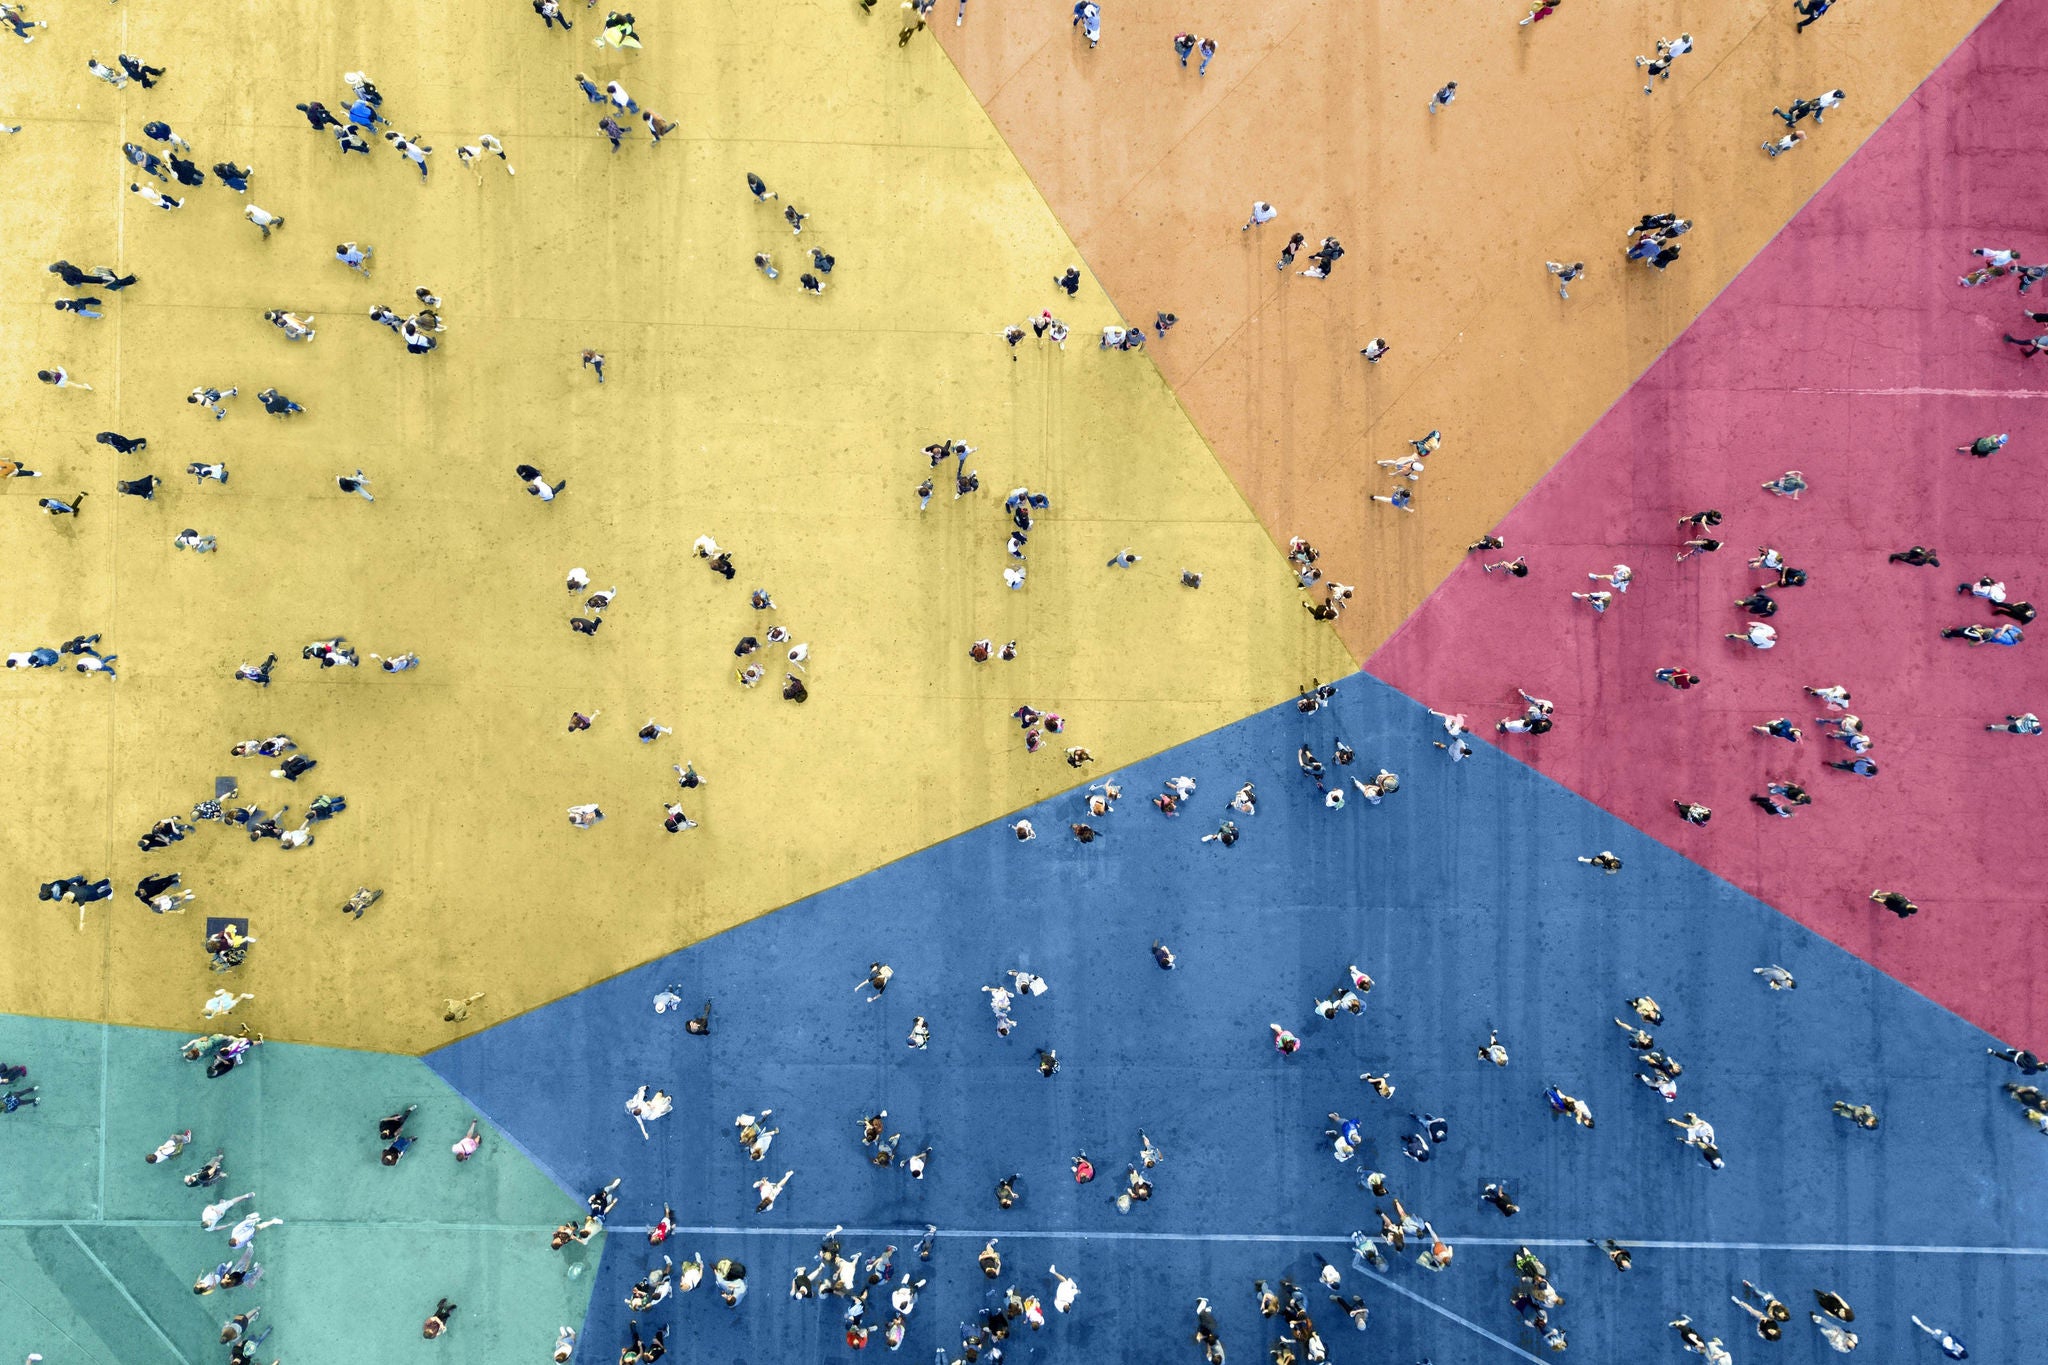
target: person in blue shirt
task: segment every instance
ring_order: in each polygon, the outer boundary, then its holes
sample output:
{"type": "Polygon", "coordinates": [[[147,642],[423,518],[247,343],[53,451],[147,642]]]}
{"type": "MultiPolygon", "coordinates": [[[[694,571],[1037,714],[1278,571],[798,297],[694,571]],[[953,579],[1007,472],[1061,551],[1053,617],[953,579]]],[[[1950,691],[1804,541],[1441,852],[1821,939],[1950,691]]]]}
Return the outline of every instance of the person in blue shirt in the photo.
{"type": "Polygon", "coordinates": [[[1099,5],[1092,0],[1078,0],[1073,9],[1072,25],[1081,27],[1091,49],[1095,48],[1099,43],[1101,32],[1101,17],[1099,5]]]}
{"type": "Polygon", "coordinates": [[[1832,0],[1794,0],[1793,9],[1803,17],[1795,28],[1795,35],[1802,34],[1805,28],[1815,22],[1831,8],[1832,0]]]}
{"type": "Polygon", "coordinates": [[[1961,638],[1974,645],[1987,643],[2010,647],[2021,643],[2024,637],[2022,629],[2016,624],[2006,624],[1997,626],[1973,625],[1963,627],[1942,629],[1941,637],[1945,639],[1961,638]]]}

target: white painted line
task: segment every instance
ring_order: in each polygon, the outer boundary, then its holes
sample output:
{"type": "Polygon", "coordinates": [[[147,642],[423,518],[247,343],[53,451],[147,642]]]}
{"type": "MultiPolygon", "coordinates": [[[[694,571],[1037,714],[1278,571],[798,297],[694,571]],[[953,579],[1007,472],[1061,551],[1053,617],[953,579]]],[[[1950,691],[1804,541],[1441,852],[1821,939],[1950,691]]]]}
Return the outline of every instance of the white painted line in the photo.
{"type": "Polygon", "coordinates": [[[1853,396],[1892,397],[1950,397],[2039,399],[2048,398],[2048,390],[2014,389],[1968,389],[1921,387],[1875,388],[1843,387],[1808,388],[1802,387],[1781,391],[1794,393],[1853,396]]]}
{"type": "MultiPolygon", "coordinates": [[[[1017,1229],[1008,1226],[984,1229],[939,1229],[938,1239],[1072,1240],[1076,1241],[1294,1245],[1339,1248],[1349,1254],[1349,1234],[1199,1233],[1017,1229]]],[[[1626,1248],[1645,1249],[1801,1253],[1969,1255],[2048,1258],[2048,1247],[1990,1247],[1921,1245],[1675,1241],[1621,1237],[1613,1239],[1626,1248]]],[[[782,1236],[822,1239],[829,1228],[725,1225],[674,1228],[676,1236],[782,1236]]],[[[1467,1236],[1445,1233],[1442,1238],[1453,1247],[1480,1246],[1569,1248],[1591,1245],[1586,1238],[1564,1238],[1467,1236]]],[[[906,1238],[914,1241],[925,1234],[921,1227],[841,1228],[841,1239],[906,1238]]],[[[645,1234],[653,1229],[646,1225],[609,1224],[607,1232],[645,1234]]]]}
{"type": "MultiPolygon", "coordinates": [[[[1195,1233],[1002,1227],[975,1229],[940,1229],[933,1235],[940,1240],[1056,1240],[1100,1242],[1278,1245],[1339,1249],[1349,1256],[1350,1234],[1195,1233]]],[[[1879,1254],[2048,1258],[2048,1247],[1989,1247],[1957,1245],[1687,1241],[1620,1237],[1612,1240],[1629,1249],[1758,1252],[1813,1254],[1879,1254]]],[[[537,1224],[412,1222],[390,1220],[294,1218],[291,1226],[303,1228],[378,1228],[432,1232],[466,1232],[543,1235],[547,1230],[537,1224]]],[[[674,1237],[789,1237],[821,1240],[831,1229],[821,1226],[677,1225],[674,1237]]],[[[0,1228],[70,1228],[76,1225],[140,1228],[183,1228],[195,1225],[193,1219],[0,1218],[0,1228]]],[[[1569,1248],[1591,1246],[1587,1238],[1566,1238],[1471,1236],[1449,1233],[1443,1239],[1454,1247],[1476,1246],[1569,1248]]],[[[841,1227],[838,1234],[844,1241],[893,1238],[913,1244],[926,1233],[919,1225],[892,1227],[841,1227]]],[[[611,1223],[603,1229],[610,1234],[647,1234],[653,1225],[611,1223]]]]}
{"type": "Polygon", "coordinates": [[[1490,1341],[1522,1359],[1544,1365],[1541,1359],[1488,1329],[1440,1306],[1378,1272],[1371,1272],[1370,1277],[1385,1287],[1490,1341]]]}

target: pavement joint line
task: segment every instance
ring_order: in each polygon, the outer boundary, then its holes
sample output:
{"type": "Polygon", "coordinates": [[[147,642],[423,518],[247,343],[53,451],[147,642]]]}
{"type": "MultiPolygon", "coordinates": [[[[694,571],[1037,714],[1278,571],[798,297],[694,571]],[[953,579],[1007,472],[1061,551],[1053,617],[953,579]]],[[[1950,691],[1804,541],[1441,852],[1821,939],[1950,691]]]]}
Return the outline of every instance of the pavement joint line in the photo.
{"type": "MultiPolygon", "coordinates": [[[[96,1218],[105,1215],[107,1204],[108,1132],[110,1108],[110,1058],[113,1016],[115,923],[112,914],[102,916],[102,970],[100,1076],[96,1218]]],[[[106,559],[109,582],[108,618],[116,630],[120,624],[118,554],[120,517],[115,519],[106,559]]],[[[109,395],[116,423],[120,423],[122,341],[125,310],[115,310],[113,365],[109,395]]],[[[110,776],[118,770],[118,693],[110,689],[106,700],[108,767],[110,776]]],[[[116,264],[127,260],[125,242],[127,196],[116,192],[116,264]]],[[[107,866],[113,866],[115,801],[106,801],[107,866]]],[[[119,130],[124,146],[128,141],[129,106],[124,99],[119,108],[119,130]]],[[[129,11],[120,12],[120,51],[127,52],[129,11]]]]}
{"type": "Polygon", "coordinates": [[[66,1233],[108,1281],[119,1295],[144,1322],[181,1365],[192,1364],[154,1319],[133,1296],[125,1285],[105,1264],[79,1235],[71,1224],[67,1223],[62,1225],[66,1233]]]}
{"type": "MultiPolygon", "coordinates": [[[[99,1029],[101,1037],[100,1062],[100,1108],[98,1128],[98,1173],[97,1196],[94,1211],[95,1218],[103,1217],[106,1211],[106,1189],[111,1040],[113,1027],[105,1017],[111,1014],[111,990],[112,972],[105,973],[106,986],[102,1004],[103,1017],[99,1029]]],[[[109,955],[113,936],[110,928],[106,935],[109,955]]]]}
{"type": "MultiPolygon", "coordinates": [[[[1036,47],[993,89],[985,100],[977,97],[977,102],[991,127],[1007,149],[1009,144],[995,124],[994,116],[990,111],[1005,89],[1033,63],[1057,38],[1056,34],[1036,47]]],[[[963,84],[967,83],[966,73],[959,67],[959,63],[940,45],[948,60],[953,66],[963,84]]],[[[1012,148],[1011,155],[1016,155],[1012,148]]]]}

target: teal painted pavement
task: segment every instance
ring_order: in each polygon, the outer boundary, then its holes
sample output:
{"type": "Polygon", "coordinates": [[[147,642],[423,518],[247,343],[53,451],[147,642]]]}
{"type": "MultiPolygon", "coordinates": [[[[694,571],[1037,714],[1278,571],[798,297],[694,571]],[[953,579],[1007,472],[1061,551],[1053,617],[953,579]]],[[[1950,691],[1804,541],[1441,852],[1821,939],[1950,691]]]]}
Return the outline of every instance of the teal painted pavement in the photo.
{"type": "Polygon", "coordinates": [[[0,1061],[27,1065],[41,1104],[0,1116],[0,1361],[41,1352],[46,1365],[196,1365],[221,1359],[221,1323],[260,1304],[257,1328],[274,1327],[257,1358],[308,1365],[425,1360],[474,1363],[546,1358],[559,1324],[583,1321],[591,1279],[579,1272],[596,1249],[568,1258],[547,1249],[549,1229],[581,1210],[487,1124],[479,1153],[463,1164],[449,1151],[473,1116],[462,1100],[416,1059],[266,1043],[240,1068],[214,1081],[178,1054],[186,1035],[0,1015],[0,1061]],[[195,1296],[194,1278],[229,1257],[228,1225],[251,1209],[286,1221],[255,1237],[256,1258],[266,1271],[257,1285],[195,1296]],[[405,1132],[418,1142],[395,1168],[379,1163],[378,1118],[417,1104],[405,1132]],[[448,1333],[430,1343],[419,1330],[440,1295],[459,1304],[448,1333]],[[225,1178],[208,1190],[182,1183],[218,1148],[226,1149],[225,1178]],[[254,1190],[213,1233],[199,1226],[206,1204],[254,1190]],[[160,1165],[144,1159],[168,1135],[190,1128],[194,1136],[184,1154],[160,1165]]]}

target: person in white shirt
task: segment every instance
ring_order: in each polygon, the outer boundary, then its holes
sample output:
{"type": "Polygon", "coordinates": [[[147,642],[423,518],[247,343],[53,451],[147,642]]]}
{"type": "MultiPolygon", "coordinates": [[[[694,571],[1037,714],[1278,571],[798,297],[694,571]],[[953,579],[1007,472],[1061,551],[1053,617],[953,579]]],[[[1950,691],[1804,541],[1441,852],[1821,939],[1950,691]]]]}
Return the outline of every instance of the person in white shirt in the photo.
{"type": "Polygon", "coordinates": [[[310,324],[317,319],[311,315],[302,318],[293,312],[282,310],[271,310],[264,313],[265,320],[284,331],[288,340],[307,343],[315,338],[317,332],[310,324]]]}
{"type": "Polygon", "coordinates": [[[486,134],[480,137],[478,144],[458,146],[456,154],[459,161],[477,172],[480,180],[482,175],[482,168],[476,164],[488,153],[505,162],[508,175],[516,174],[516,169],[511,167],[500,142],[496,137],[486,134]]]}
{"type": "Polygon", "coordinates": [[[1912,1314],[1911,1320],[1920,1330],[1936,1338],[1939,1345],[1945,1356],[1951,1359],[1958,1360],[1966,1359],[1968,1355],[1967,1349],[1943,1329],[1932,1326],[1912,1314]]]}
{"type": "Polygon", "coordinates": [[[527,464],[519,464],[515,470],[516,475],[525,483],[530,494],[539,498],[544,502],[552,502],[557,494],[566,487],[566,479],[561,480],[551,486],[546,482],[540,469],[527,464]]]}
{"type": "Polygon", "coordinates": [[[2007,600],[2007,592],[2005,583],[1995,580],[1988,575],[1972,583],[1959,584],[1957,589],[1959,596],[1966,593],[1975,597],[2002,604],[2007,600]]]}
{"type": "Polygon", "coordinates": [[[626,1110],[634,1119],[645,1140],[650,1137],[645,1126],[647,1122],[667,1115],[672,1109],[672,1099],[666,1092],[658,1089],[650,1096],[647,1087],[643,1083],[625,1103],[626,1110]]]}
{"type": "Polygon", "coordinates": [[[232,1230],[230,1236],[230,1247],[239,1249],[251,1243],[257,1232],[264,1228],[281,1224],[284,1220],[280,1218],[263,1219],[260,1213],[249,1213],[232,1230]]]}
{"type": "Polygon", "coordinates": [[[1742,634],[1724,633],[1725,639],[1744,641],[1759,650],[1768,650],[1776,645],[1776,632],[1770,625],[1760,622],[1750,624],[1742,634]]]}
{"type": "Polygon", "coordinates": [[[384,133],[386,140],[391,142],[398,153],[418,167],[424,184],[428,177],[428,168],[426,157],[433,149],[417,142],[406,138],[394,131],[384,133]]]}
{"type": "Polygon", "coordinates": [[[1696,1113],[1689,1111],[1683,1117],[1670,1119],[1665,1122],[1683,1129],[1680,1140],[1687,1145],[1698,1146],[1712,1145],[1715,1141],[1714,1127],[1696,1113]]]}
{"type": "Polygon", "coordinates": [[[793,1175],[793,1171],[787,1171],[779,1181],[773,1181],[763,1178],[753,1182],[753,1187],[760,1197],[755,1210],[759,1214],[770,1211],[793,1175]]]}
{"type": "MultiPolygon", "coordinates": [[[[1690,52],[1694,45],[1689,33],[1682,33],[1676,40],[1658,39],[1656,46],[1658,56],[1654,59],[1638,56],[1635,60],[1637,67],[1645,69],[1647,77],[1668,80],[1671,66],[1677,58],[1690,52]]],[[[1646,84],[1643,91],[1647,95],[1653,93],[1655,84],[1646,84]]]]}
{"type": "Polygon", "coordinates": [[[1858,1335],[1826,1322],[1819,1313],[1809,1313],[1809,1317],[1827,1340],[1832,1349],[1840,1353],[1848,1353],[1854,1350],[1859,1340],[1858,1335]]]}
{"type": "Polygon", "coordinates": [[[1277,210],[1267,201],[1255,201],[1248,222],[1241,227],[1241,231],[1247,231],[1272,220],[1277,216],[1277,210]]]}
{"type": "Polygon", "coordinates": [[[232,994],[224,989],[220,989],[207,998],[202,1007],[203,1018],[212,1019],[230,1012],[243,1002],[254,998],[252,993],[232,994]]]}
{"type": "Polygon", "coordinates": [[[202,1212],[200,1221],[202,1229],[211,1231],[217,1229],[225,1215],[238,1204],[254,1197],[254,1192],[249,1192],[242,1195],[207,1205],[202,1212]]]}
{"type": "Polygon", "coordinates": [[[1000,1036],[1007,1036],[1014,1024],[1009,1012],[1013,1001],[1012,992],[999,986],[985,986],[979,988],[990,997],[990,1006],[995,1016],[997,1030],[1000,1036]]]}
{"type": "Polygon", "coordinates": [[[264,239],[268,241],[273,229],[284,227],[284,219],[252,203],[246,206],[243,212],[245,218],[260,229],[264,239]]]}

